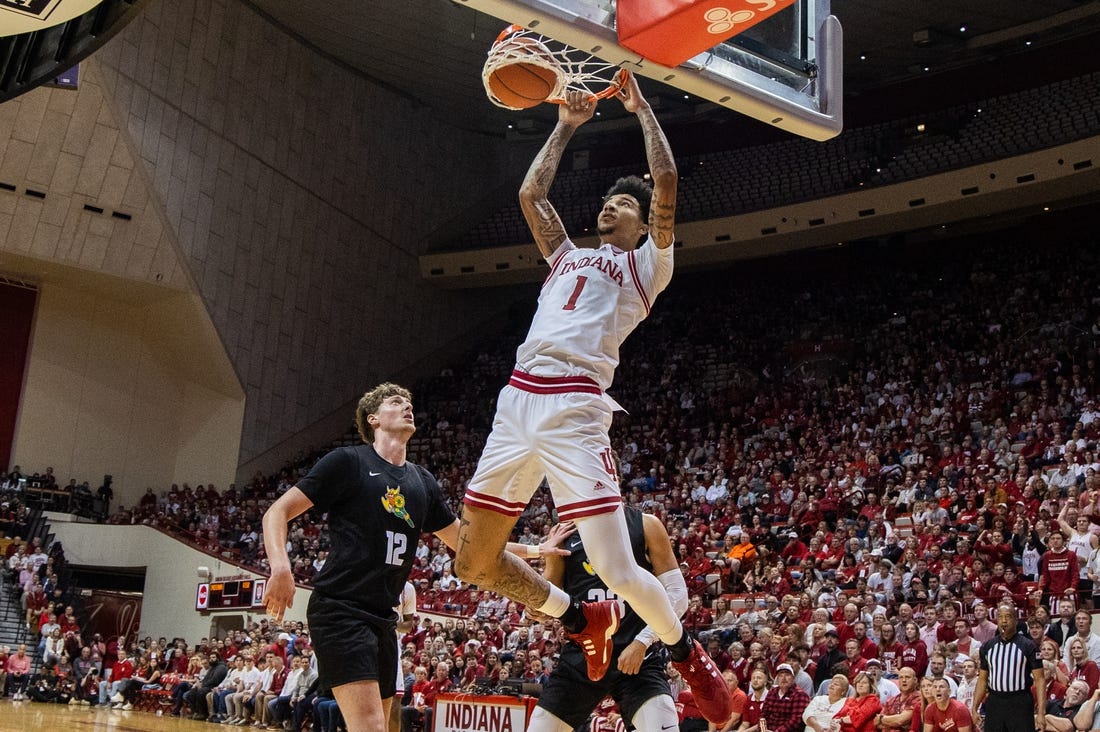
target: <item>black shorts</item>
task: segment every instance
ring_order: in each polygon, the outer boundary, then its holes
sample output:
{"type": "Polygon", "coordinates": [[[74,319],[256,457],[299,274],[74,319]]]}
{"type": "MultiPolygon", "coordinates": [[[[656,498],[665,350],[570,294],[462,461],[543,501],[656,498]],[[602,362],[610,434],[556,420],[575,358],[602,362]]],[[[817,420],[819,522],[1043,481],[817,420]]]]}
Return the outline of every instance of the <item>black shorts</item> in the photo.
{"type": "Polygon", "coordinates": [[[1025,692],[1013,694],[999,694],[991,692],[984,701],[985,720],[984,731],[989,732],[1030,732],[1034,729],[1033,716],[1035,712],[1034,701],[1030,692],[1025,692]]]}
{"type": "Polygon", "coordinates": [[[622,717],[628,724],[644,703],[662,694],[671,697],[670,687],[664,669],[666,664],[664,651],[649,652],[637,674],[629,675],[617,670],[618,653],[614,654],[609,670],[601,681],[592,681],[587,674],[587,665],[580,648],[571,643],[563,648],[558,665],[554,669],[542,691],[537,706],[544,709],[574,728],[586,720],[602,699],[609,695],[619,704],[622,717]]]}
{"type": "Polygon", "coordinates": [[[382,700],[395,695],[397,658],[397,641],[394,624],[344,600],[326,596],[314,591],[307,607],[307,617],[312,645],[317,657],[320,684],[330,689],[354,682],[368,680],[378,681],[382,700]]]}

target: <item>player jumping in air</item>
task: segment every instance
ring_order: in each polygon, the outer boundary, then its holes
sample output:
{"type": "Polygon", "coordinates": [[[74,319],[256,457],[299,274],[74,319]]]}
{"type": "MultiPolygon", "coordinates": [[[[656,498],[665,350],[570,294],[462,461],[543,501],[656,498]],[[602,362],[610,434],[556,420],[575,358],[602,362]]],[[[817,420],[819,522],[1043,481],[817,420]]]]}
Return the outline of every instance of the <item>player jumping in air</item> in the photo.
{"type": "Polygon", "coordinates": [[[608,432],[617,405],[605,393],[611,384],[622,342],[649,313],[654,300],[672,278],[677,171],[666,139],[631,73],[623,71],[618,98],[638,118],[642,128],[653,187],[636,177],[619,179],[605,197],[597,222],[600,243],[597,249],[578,249],[569,239],[547,195],[565,147],[577,128],[593,117],[597,105],[587,93],[571,91],[559,109],[559,122],[530,168],[520,190],[520,204],[539,250],[551,268],[540,294],[538,308],[508,385],[500,392],[493,429],[465,496],[455,566],[459,577],[561,619],[564,627],[585,651],[590,679],[599,680],[607,670],[622,610],[618,601],[575,603],[566,592],[550,584],[519,559],[505,554],[506,543],[515,523],[545,474],[561,520],[576,523],[593,567],[616,597],[629,603],[668,647],[675,666],[693,689],[697,703],[708,719],[720,725],[730,716],[730,695],[719,672],[698,643],[686,633],[660,582],[633,559],[608,432]]]}

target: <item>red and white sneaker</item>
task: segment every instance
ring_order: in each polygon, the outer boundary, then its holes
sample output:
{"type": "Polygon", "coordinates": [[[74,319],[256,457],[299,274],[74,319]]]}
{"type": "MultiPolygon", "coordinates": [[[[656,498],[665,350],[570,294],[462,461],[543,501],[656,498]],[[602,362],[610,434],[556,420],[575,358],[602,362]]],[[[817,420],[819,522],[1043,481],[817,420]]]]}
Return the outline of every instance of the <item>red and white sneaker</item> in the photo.
{"type": "Polygon", "coordinates": [[[579,645],[585,655],[588,675],[591,680],[596,681],[602,679],[608,670],[613,650],[612,637],[619,627],[623,612],[621,604],[615,600],[582,603],[581,610],[587,622],[583,630],[566,636],[579,645]]]}
{"type": "Polygon", "coordinates": [[[732,702],[729,690],[723,677],[713,662],[706,653],[698,641],[693,641],[691,653],[684,661],[672,662],[673,667],[679,672],[691,689],[697,706],[707,720],[719,726],[723,725],[733,715],[732,702]]]}

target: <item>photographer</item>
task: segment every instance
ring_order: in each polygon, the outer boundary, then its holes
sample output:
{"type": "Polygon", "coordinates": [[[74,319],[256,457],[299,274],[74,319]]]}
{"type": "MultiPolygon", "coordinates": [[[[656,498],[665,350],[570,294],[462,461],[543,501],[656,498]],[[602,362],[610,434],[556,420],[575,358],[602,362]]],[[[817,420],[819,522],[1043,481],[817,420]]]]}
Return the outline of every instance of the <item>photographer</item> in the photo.
{"type": "Polygon", "coordinates": [[[75,683],[74,698],[84,705],[90,705],[93,695],[97,693],[98,687],[98,669],[91,656],[90,648],[86,646],[81,649],[80,654],[73,663],[73,679],[75,683]]]}
{"type": "Polygon", "coordinates": [[[31,700],[42,703],[52,703],[57,701],[58,695],[58,679],[51,666],[44,666],[39,674],[32,678],[31,683],[26,694],[31,700]]]}

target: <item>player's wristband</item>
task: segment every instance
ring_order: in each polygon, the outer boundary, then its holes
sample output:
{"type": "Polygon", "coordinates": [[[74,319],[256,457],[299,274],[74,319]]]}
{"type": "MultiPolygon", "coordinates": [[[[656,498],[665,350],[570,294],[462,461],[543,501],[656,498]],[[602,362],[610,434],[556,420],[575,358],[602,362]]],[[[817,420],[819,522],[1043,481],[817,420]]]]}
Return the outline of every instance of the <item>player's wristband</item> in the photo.
{"type": "Polygon", "coordinates": [[[527,545],[526,556],[530,559],[538,559],[541,555],[541,550],[539,545],[527,545]]]}

